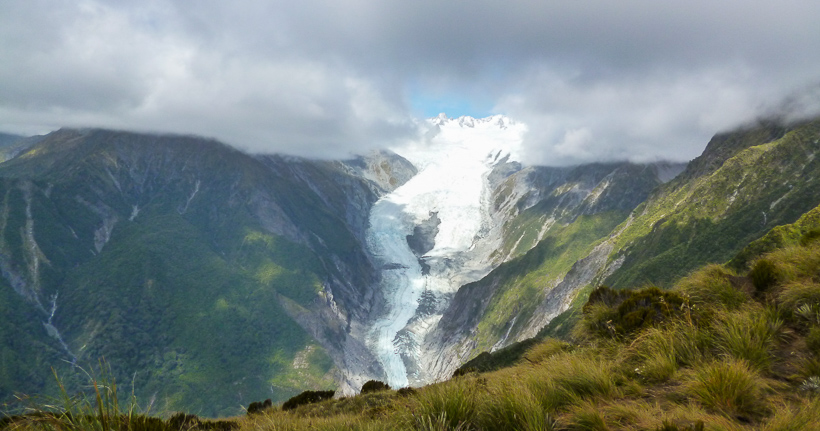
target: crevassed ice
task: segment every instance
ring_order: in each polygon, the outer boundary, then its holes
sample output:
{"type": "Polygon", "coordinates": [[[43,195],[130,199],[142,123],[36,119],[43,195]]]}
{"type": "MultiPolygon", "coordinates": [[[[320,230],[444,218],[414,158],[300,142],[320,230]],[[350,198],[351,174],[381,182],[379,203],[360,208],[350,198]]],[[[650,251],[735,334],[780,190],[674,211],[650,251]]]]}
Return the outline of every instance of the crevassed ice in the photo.
{"type": "MultiPolygon", "coordinates": [[[[478,120],[465,117],[451,120],[441,116],[428,122],[428,126],[438,125],[440,131],[428,140],[415,142],[393,151],[409,160],[418,170],[417,175],[391,193],[382,197],[372,208],[367,239],[369,251],[382,266],[381,290],[386,301],[386,311],[373,322],[367,341],[385,369],[388,382],[393,387],[407,387],[408,377],[401,353],[412,357],[418,353],[411,347],[396,342],[396,336],[414,316],[422,293],[425,289],[437,292],[454,292],[459,286],[455,279],[464,280],[453,273],[468,263],[458,257],[472,248],[489,216],[486,199],[487,175],[505,155],[516,161],[525,127],[499,115],[478,120]],[[437,212],[440,222],[434,248],[426,255],[432,258],[447,258],[447,268],[432,268],[428,275],[423,276],[419,263],[407,244],[406,236],[412,234],[415,226],[429,217],[431,212],[437,212]]],[[[414,335],[419,343],[424,335],[416,328],[414,335]]]]}

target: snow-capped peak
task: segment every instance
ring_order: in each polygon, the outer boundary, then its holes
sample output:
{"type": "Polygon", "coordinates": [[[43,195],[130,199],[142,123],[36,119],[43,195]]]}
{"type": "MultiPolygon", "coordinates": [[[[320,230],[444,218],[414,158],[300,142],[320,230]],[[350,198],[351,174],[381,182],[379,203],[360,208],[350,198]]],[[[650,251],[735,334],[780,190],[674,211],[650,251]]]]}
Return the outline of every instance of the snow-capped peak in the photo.
{"type": "Polygon", "coordinates": [[[469,116],[462,116],[455,118],[450,118],[444,113],[440,113],[439,115],[428,119],[427,122],[433,126],[454,126],[466,128],[485,127],[496,127],[504,129],[516,123],[511,119],[504,115],[498,114],[482,118],[476,118],[469,116]]]}

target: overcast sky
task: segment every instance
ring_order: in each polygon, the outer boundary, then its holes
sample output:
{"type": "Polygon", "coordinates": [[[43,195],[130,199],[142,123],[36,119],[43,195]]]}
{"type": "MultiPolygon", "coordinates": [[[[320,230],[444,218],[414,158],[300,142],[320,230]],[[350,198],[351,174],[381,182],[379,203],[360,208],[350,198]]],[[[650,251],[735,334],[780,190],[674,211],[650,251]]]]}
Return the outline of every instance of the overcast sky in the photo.
{"type": "Polygon", "coordinates": [[[42,133],[65,126],[86,126],[205,135],[248,149],[320,157],[341,157],[372,148],[393,145],[415,136],[417,120],[443,111],[450,116],[504,114],[527,124],[528,161],[554,165],[606,160],[688,160],[698,155],[712,135],[787,106],[792,114],[816,112],[820,67],[820,1],[750,1],[690,0],[685,2],[610,0],[549,1],[303,0],[299,1],[43,0],[0,0],[0,131],[27,134],[42,133]]]}

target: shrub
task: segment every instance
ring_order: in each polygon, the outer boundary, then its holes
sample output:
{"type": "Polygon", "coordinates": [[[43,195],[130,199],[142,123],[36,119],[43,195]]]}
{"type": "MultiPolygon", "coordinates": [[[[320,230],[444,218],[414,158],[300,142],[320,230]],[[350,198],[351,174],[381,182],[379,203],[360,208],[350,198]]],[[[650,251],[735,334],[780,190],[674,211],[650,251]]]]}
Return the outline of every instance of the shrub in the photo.
{"type": "Polygon", "coordinates": [[[616,337],[630,335],[639,330],[654,326],[674,316],[682,316],[682,307],[684,300],[679,294],[669,291],[664,291],[656,287],[651,287],[635,290],[628,290],[616,291],[605,286],[600,286],[591,293],[588,301],[584,308],[584,328],[600,336],[616,337]]]}
{"type": "Polygon", "coordinates": [[[705,408],[731,416],[744,417],[748,418],[758,416],[767,410],[764,395],[767,386],[757,373],[745,361],[731,360],[716,362],[696,369],[686,387],[688,393],[705,408]]]}
{"type": "Polygon", "coordinates": [[[820,229],[813,229],[803,234],[803,235],[800,239],[800,245],[805,247],[809,246],[814,242],[820,239],[820,229]]]}
{"type": "Polygon", "coordinates": [[[755,262],[749,274],[756,291],[762,293],[769,291],[779,281],[780,275],[777,267],[769,258],[762,258],[755,262]]]}
{"type": "Polygon", "coordinates": [[[250,414],[255,414],[260,413],[264,410],[272,407],[272,399],[267,399],[263,402],[252,402],[247,409],[247,414],[252,415],[250,414]]]}
{"type": "Polygon", "coordinates": [[[360,392],[363,394],[368,393],[386,390],[390,390],[391,389],[389,385],[383,382],[374,380],[370,380],[365,383],[362,387],[360,392]]]}
{"type": "Polygon", "coordinates": [[[590,293],[587,303],[583,308],[583,312],[587,314],[587,308],[596,304],[601,304],[610,307],[614,307],[620,304],[631,295],[629,290],[616,290],[604,285],[600,285],[590,293]]]}
{"type": "Polygon", "coordinates": [[[286,401],[282,406],[282,410],[286,411],[294,409],[299,406],[319,402],[333,398],[335,391],[305,391],[295,396],[286,401]]]}
{"type": "Polygon", "coordinates": [[[820,376],[812,376],[801,382],[800,388],[802,392],[806,392],[812,395],[816,395],[820,394],[820,376]]]}
{"type": "Polygon", "coordinates": [[[174,430],[188,430],[195,429],[200,427],[201,423],[200,419],[196,416],[191,414],[187,414],[183,412],[178,412],[170,417],[167,421],[168,425],[174,430]]]}
{"type": "Polygon", "coordinates": [[[417,390],[411,387],[405,387],[397,390],[397,394],[400,396],[404,397],[414,395],[417,393],[417,390]]]}
{"type": "Polygon", "coordinates": [[[473,367],[464,367],[464,366],[455,370],[452,376],[452,378],[456,378],[468,375],[472,373],[477,373],[479,372],[477,368],[473,367]]]}

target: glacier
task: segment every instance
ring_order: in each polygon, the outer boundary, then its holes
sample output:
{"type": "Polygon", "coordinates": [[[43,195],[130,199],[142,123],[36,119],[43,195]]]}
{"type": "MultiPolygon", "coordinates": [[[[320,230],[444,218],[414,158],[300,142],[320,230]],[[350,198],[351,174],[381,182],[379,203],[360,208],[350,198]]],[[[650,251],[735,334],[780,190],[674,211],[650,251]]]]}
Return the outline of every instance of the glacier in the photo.
{"type": "Polygon", "coordinates": [[[371,209],[366,237],[368,250],[380,269],[379,287],[384,303],[373,318],[367,337],[367,344],[375,354],[385,371],[388,384],[397,387],[427,383],[430,377],[418,367],[420,347],[426,334],[434,327],[452,295],[464,284],[480,279],[492,269],[489,258],[495,238],[491,238],[492,224],[488,175],[497,164],[520,159],[521,142],[527,126],[500,115],[479,119],[464,117],[450,119],[443,114],[426,121],[423,138],[392,150],[412,163],[419,172],[409,181],[379,199],[371,209]],[[408,236],[431,215],[437,216],[438,226],[431,249],[419,257],[408,244],[408,236]]]}

